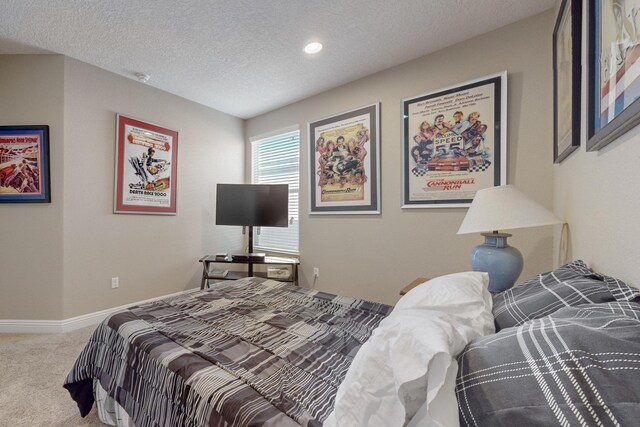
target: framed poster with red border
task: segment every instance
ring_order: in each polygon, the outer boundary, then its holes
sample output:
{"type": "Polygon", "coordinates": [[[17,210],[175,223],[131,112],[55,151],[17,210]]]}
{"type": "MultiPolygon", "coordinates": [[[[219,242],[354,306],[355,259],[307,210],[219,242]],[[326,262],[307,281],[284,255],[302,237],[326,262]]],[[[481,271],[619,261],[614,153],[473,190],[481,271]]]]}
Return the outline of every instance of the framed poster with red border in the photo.
{"type": "Polygon", "coordinates": [[[115,188],[114,213],[176,215],[178,132],[153,124],[145,122],[118,114],[116,123],[115,188]]]}

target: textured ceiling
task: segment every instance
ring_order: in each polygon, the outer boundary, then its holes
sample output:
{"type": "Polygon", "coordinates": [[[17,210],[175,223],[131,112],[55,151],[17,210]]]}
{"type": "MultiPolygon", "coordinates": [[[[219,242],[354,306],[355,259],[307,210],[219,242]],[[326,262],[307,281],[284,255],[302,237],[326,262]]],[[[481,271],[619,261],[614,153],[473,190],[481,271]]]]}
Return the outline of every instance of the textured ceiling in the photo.
{"type": "Polygon", "coordinates": [[[152,76],[147,84],[241,118],[249,118],[429,53],[554,7],[555,0],[232,0],[0,0],[0,53],[37,53],[43,50],[63,54],[131,78],[134,72],[143,72],[152,76]],[[304,44],[314,40],[321,41],[325,49],[313,58],[303,53],[304,44]]]}

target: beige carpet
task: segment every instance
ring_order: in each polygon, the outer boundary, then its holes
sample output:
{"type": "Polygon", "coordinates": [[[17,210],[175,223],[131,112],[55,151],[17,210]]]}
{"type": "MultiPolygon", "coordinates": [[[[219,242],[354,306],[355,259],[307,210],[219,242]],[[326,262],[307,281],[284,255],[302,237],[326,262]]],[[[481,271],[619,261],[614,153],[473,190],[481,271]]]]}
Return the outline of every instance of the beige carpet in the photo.
{"type": "Polygon", "coordinates": [[[81,418],[76,405],[62,385],[76,358],[84,347],[96,326],[93,326],[62,334],[0,334],[0,427],[77,427],[106,426],[99,421],[95,407],[85,419],[81,418]]]}

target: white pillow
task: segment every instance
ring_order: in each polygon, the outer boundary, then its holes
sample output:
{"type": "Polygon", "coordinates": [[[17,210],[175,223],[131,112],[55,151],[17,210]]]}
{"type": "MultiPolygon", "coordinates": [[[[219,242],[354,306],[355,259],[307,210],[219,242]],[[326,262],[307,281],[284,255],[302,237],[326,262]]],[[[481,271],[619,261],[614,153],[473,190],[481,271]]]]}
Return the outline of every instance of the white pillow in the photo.
{"type": "Polygon", "coordinates": [[[346,376],[337,393],[334,409],[325,422],[324,426],[345,426],[364,425],[372,427],[403,426],[450,426],[453,419],[457,423],[457,407],[455,403],[454,384],[457,365],[455,358],[469,342],[493,328],[493,318],[491,314],[491,298],[487,291],[488,277],[486,273],[471,272],[440,277],[418,286],[404,296],[390,315],[382,321],[356,355],[346,376]]]}
{"type": "Polygon", "coordinates": [[[412,308],[441,311],[476,321],[475,324],[489,326],[482,331],[484,335],[495,333],[492,311],[492,305],[493,301],[488,289],[489,278],[488,273],[469,271],[441,276],[422,283],[411,290],[401,298],[395,306],[394,312],[401,310],[412,308]]]}

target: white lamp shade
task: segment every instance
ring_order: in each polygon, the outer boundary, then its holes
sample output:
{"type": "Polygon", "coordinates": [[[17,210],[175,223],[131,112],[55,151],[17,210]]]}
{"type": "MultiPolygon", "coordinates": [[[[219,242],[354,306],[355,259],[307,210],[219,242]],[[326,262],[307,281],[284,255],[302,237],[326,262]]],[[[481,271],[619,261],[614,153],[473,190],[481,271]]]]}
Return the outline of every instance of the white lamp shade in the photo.
{"type": "Polygon", "coordinates": [[[480,190],[476,193],[473,201],[457,233],[458,234],[477,233],[559,224],[563,222],[547,209],[511,185],[503,185],[480,190]]]}

